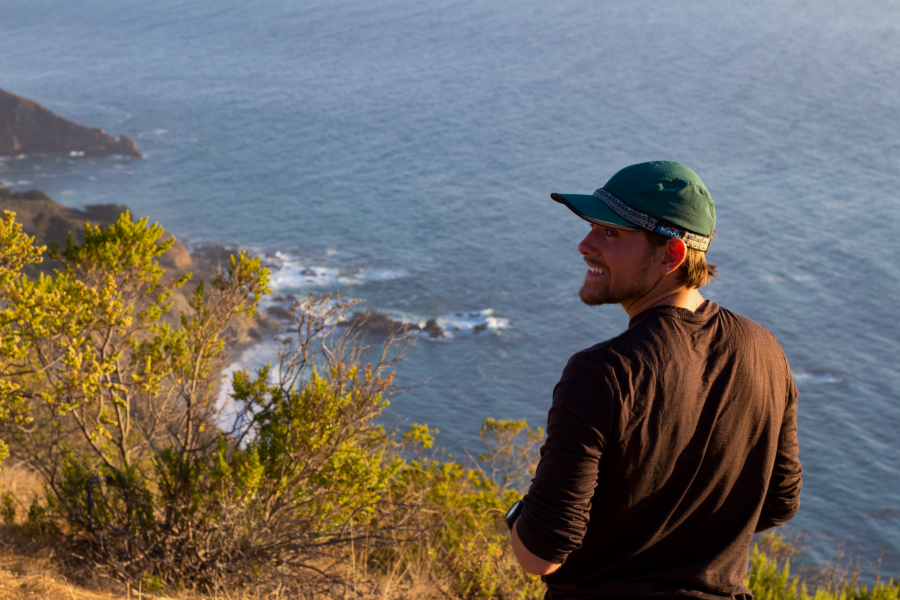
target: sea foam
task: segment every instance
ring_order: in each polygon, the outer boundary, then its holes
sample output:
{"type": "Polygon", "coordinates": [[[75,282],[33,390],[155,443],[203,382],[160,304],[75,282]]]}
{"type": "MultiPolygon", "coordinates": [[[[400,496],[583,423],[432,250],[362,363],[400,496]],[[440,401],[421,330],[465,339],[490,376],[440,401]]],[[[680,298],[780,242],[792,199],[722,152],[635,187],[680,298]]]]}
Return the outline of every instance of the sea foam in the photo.
{"type": "Polygon", "coordinates": [[[280,292],[287,292],[311,288],[317,288],[358,285],[369,282],[377,282],[393,280],[407,277],[410,273],[401,269],[383,269],[379,268],[371,269],[362,268],[358,269],[349,269],[314,265],[283,252],[276,252],[271,258],[267,265],[272,271],[270,279],[273,290],[280,292]]]}
{"type": "Polygon", "coordinates": [[[809,373],[802,371],[797,372],[792,372],[794,379],[797,384],[834,384],[842,382],[841,378],[837,377],[830,373],[809,373]]]}

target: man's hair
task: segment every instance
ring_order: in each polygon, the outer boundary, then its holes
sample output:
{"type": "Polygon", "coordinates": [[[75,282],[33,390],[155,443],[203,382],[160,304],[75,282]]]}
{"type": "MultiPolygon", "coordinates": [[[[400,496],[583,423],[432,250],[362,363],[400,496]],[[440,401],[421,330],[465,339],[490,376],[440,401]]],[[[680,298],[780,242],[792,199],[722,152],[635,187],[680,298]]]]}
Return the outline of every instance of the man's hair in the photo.
{"type": "MultiPolygon", "coordinates": [[[[708,283],[710,279],[715,278],[718,274],[716,265],[708,264],[706,260],[706,253],[689,247],[684,261],[679,269],[680,282],[689,288],[699,288],[708,283]]],[[[657,247],[663,246],[670,238],[655,232],[645,231],[644,232],[652,246],[657,247]]]]}

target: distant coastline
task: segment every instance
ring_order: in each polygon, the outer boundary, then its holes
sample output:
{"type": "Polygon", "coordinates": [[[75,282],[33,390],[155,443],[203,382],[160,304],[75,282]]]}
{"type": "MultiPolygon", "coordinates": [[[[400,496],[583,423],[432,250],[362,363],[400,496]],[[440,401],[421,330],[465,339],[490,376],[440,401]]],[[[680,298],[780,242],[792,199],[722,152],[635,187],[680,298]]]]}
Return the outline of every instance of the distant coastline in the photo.
{"type": "Polygon", "coordinates": [[[54,113],[37,102],[0,89],[0,156],[16,156],[43,153],[59,153],[72,155],[97,156],[122,155],[137,158],[142,157],[133,139],[123,134],[118,138],[107,134],[103,129],[91,128],[74,123],[54,113]]]}

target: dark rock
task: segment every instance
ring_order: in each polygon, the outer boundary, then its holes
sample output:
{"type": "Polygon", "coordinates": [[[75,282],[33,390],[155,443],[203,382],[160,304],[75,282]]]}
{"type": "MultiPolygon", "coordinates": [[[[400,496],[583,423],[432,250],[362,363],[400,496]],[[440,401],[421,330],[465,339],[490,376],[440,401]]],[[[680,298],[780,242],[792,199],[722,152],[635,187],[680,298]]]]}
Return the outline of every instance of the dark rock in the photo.
{"type": "Polygon", "coordinates": [[[115,154],[142,158],[133,139],[125,135],[117,139],[101,129],[89,128],[64,119],[36,102],[0,89],[0,156],[12,156],[35,153],[61,153],[82,152],[87,156],[106,156],[115,154]]]}
{"type": "Polygon", "coordinates": [[[205,243],[194,248],[192,253],[194,259],[209,266],[214,271],[219,265],[224,269],[230,265],[231,257],[239,254],[239,250],[217,243],[205,243]]]}
{"type": "Polygon", "coordinates": [[[121,215],[128,210],[127,206],[116,204],[94,204],[85,206],[83,210],[86,216],[86,219],[92,222],[97,222],[112,223],[116,222],[121,215]]]}
{"type": "Polygon", "coordinates": [[[374,312],[357,312],[352,314],[349,319],[341,321],[338,325],[345,326],[360,330],[364,330],[368,333],[375,335],[387,336],[404,334],[410,332],[420,331],[422,329],[418,325],[395,321],[389,317],[380,313],[374,312]]]}
{"type": "MultiPolygon", "coordinates": [[[[52,199],[46,194],[40,190],[34,189],[23,192],[15,192],[7,188],[0,188],[0,200],[39,200],[52,202],[52,199]]],[[[91,205],[95,207],[99,205],[91,205]]]]}
{"type": "Polygon", "coordinates": [[[486,330],[488,326],[487,325],[486,323],[482,323],[475,326],[472,333],[476,334],[480,333],[486,330]]]}
{"type": "Polygon", "coordinates": [[[316,271],[310,268],[307,268],[301,271],[301,275],[308,276],[313,276],[313,277],[317,276],[317,275],[316,271]]]}
{"type": "Polygon", "coordinates": [[[288,310],[280,306],[273,305],[266,308],[266,313],[270,316],[280,320],[287,321],[291,321],[292,317],[292,313],[288,310]]]}
{"type": "Polygon", "coordinates": [[[427,333],[431,339],[438,338],[444,338],[444,332],[435,319],[429,319],[425,325],[422,329],[423,333],[427,333]]]}

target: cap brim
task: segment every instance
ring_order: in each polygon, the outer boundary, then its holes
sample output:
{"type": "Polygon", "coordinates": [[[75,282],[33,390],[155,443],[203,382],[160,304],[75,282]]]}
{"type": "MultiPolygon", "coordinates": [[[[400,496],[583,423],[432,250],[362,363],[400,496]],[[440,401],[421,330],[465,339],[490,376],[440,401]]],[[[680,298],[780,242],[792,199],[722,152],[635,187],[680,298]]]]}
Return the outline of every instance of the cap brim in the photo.
{"type": "Polygon", "coordinates": [[[552,193],[550,198],[566,206],[574,213],[580,217],[592,223],[618,229],[635,231],[639,228],[619,215],[595,197],[591,195],[575,194],[564,194],[552,193]]]}

